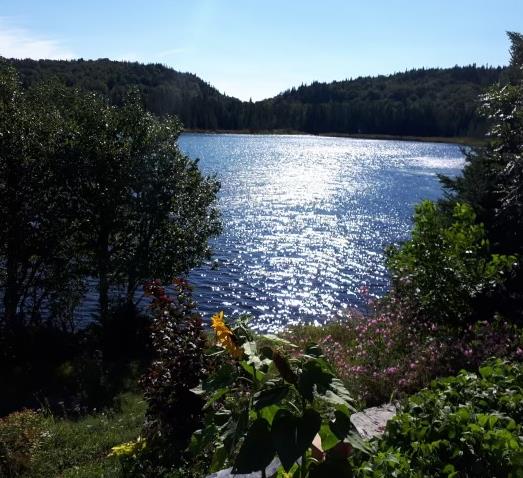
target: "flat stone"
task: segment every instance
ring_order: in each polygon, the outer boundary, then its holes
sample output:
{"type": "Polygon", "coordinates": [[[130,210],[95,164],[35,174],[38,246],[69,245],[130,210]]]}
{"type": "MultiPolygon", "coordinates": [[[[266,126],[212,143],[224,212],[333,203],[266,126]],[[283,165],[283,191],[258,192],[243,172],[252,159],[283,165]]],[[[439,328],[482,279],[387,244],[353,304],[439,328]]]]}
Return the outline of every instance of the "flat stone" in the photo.
{"type": "MultiPolygon", "coordinates": [[[[221,470],[217,472],[207,476],[207,478],[262,478],[262,474],[261,471],[247,474],[232,474],[232,467],[227,469],[221,470]]],[[[265,471],[266,477],[270,478],[276,475],[278,469],[282,464],[278,458],[274,458],[272,462],[268,465],[265,471]]]]}
{"type": "Polygon", "coordinates": [[[366,409],[364,411],[351,415],[350,419],[361,437],[366,440],[377,437],[381,437],[384,433],[387,422],[396,415],[396,409],[395,405],[390,403],[378,407],[374,407],[366,409]]]}

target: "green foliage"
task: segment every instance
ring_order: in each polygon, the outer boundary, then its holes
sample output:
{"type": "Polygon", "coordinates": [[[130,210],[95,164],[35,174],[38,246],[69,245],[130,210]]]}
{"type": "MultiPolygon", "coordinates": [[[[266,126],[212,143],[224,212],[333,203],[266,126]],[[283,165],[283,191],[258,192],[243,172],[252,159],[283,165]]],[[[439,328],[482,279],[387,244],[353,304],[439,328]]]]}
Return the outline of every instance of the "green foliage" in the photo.
{"type": "Polygon", "coordinates": [[[388,476],[409,477],[449,477],[464,476],[489,477],[498,476],[515,477],[523,474],[523,442],[521,438],[521,425],[523,418],[523,368],[522,364],[504,362],[498,359],[489,361],[479,370],[479,374],[462,371],[458,376],[437,380],[427,389],[409,398],[398,415],[389,422],[384,438],[379,443],[379,452],[359,467],[357,476],[368,477],[388,476]]]}
{"type": "Polygon", "coordinates": [[[6,322],[12,322],[15,317],[36,322],[44,317],[59,321],[62,326],[71,327],[74,310],[83,296],[89,276],[98,280],[99,314],[102,322],[108,321],[111,295],[132,304],[137,286],[154,277],[167,281],[199,264],[211,255],[207,240],[220,232],[221,226],[216,201],[219,184],[216,178],[203,176],[196,162],[183,155],[175,144],[182,127],[177,119],[168,117],[160,119],[146,112],[136,91],[127,94],[119,107],[111,106],[102,96],[72,89],[56,83],[38,84],[25,91],[21,86],[16,71],[2,63],[0,69],[0,214],[4,226],[0,231],[0,285],[5,291],[3,298],[6,322]]]}
{"type": "Polygon", "coordinates": [[[425,201],[416,207],[412,238],[400,247],[389,249],[387,264],[392,274],[394,290],[402,299],[411,303],[421,316],[442,323],[458,323],[468,321],[474,309],[474,301],[490,292],[503,281],[506,274],[516,262],[516,257],[489,253],[490,249],[483,225],[476,222],[476,217],[471,207],[466,204],[457,203],[454,207],[450,218],[434,203],[425,201]]]}
{"type": "Polygon", "coordinates": [[[228,325],[220,312],[213,317],[213,323],[219,348],[211,353],[216,360],[214,372],[202,382],[200,389],[206,397],[204,427],[193,435],[190,449],[194,457],[208,456],[209,471],[214,472],[231,463],[234,473],[248,473],[264,470],[275,457],[279,458],[285,471],[293,470],[294,476],[308,476],[311,463],[315,462],[310,453],[312,442],[318,433],[331,449],[347,442],[365,450],[365,445],[354,438],[355,432],[348,417],[353,409],[353,399],[342,384],[334,375],[320,348],[310,343],[303,352],[289,359],[281,350],[282,344],[289,348],[289,342],[268,336],[254,337],[242,319],[233,326],[228,325]],[[230,340],[241,349],[240,355],[230,345],[230,340]]]}
{"type": "Polygon", "coordinates": [[[180,129],[179,121],[171,117],[160,120],[145,112],[140,99],[134,92],[129,95],[121,107],[110,107],[102,97],[75,92],[68,95],[66,103],[76,136],[64,153],[70,157],[67,176],[72,181],[81,209],[74,212],[78,222],[78,245],[86,256],[89,273],[98,278],[101,319],[106,322],[109,308],[109,292],[116,286],[125,286],[127,302],[132,303],[138,286],[153,277],[167,281],[199,264],[210,255],[207,239],[220,231],[219,214],[215,204],[219,183],[213,178],[202,176],[196,162],[181,154],[176,144],[180,129]]]}
{"type": "Polygon", "coordinates": [[[0,62],[0,215],[2,226],[0,230],[0,286],[3,291],[3,313],[9,322],[18,314],[37,322],[44,302],[64,327],[68,324],[63,320],[80,299],[83,289],[79,252],[71,240],[75,226],[69,213],[73,196],[62,180],[63,157],[58,151],[59,145],[69,142],[69,130],[64,124],[59,107],[48,99],[56,92],[47,85],[40,85],[28,91],[23,91],[15,70],[0,62]]]}
{"type": "Polygon", "coordinates": [[[243,102],[224,95],[192,74],[178,72],[159,64],[144,65],[137,63],[110,61],[106,59],[62,61],[60,60],[9,60],[21,73],[25,83],[32,84],[40,79],[57,76],[70,85],[98,92],[109,97],[114,104],[121,104],[129,86],[140,88],[148,110],[159,116],[175,114],[188,129],[263,130],[287,130],[317,133],[382,134],[428,136],[468,136],[482,134],[485,123],[474,115],[477,97],[487,86],[500,80],[505,72],[502,68],[478,67],[474,65],[444,69],[418,69],[386,76],[366,77],[328,83],[315,82],[288,90],[273,98],[257,102],[243,102]]]}
{"type": "Polygon", "coordinates": [[[306,453],[317,433],[319,432],[322,420],[320,415],[316,410],[309,408],[303,410],[302,415],[298,417],[289,411],[285,409],[280,408],[276,413],[271,426],[271,440],[284,469],[288,472],[296,461],[306,453]]]}
{"type": "Polygon", "coordinates": [[[499,208],[496,212],[498,216],[497,226],[500,230],[507,225],[513,233],[512,237],[505,231],[504,240],[509,243],[504,246],[512,246],[511,252],[523,253],[523,247],[521,243],[523,239],[523,219],[523,163],[522,159],[523,151],[523,34],[511,32],[507,33],[511,42],[510,83],[502,87],[496,86],[492,87],[483,98],[482,113],[487,116],[492,125],[489,132],[490,140],[486,147],[486,155],[499,164],[500,171],[497,188],[499,208]]]}
{"type": "Polygon", "coordinates": [[[8,478],[46,478],[58,476],[66,478],[98,478],[102,476],[114,478],[126,476],[117,458],[108,455],[114,446],[137,437],[143,423],[145,404],[141,396],[131,394],[126,394],[120,397],[118,407],[86,416],[78,420],[59,418],[48,414],[25,411],[12,414],[0,420],[0,476],[8,478]],[[7,463],[11,463],[10,468],[2,468],[7,463]],[[7,459],[1,454],[7,450],[7,459]]]}
{"type": "Polygon", "coordinates": [[[119,406],[115,408],[102,411],[85,416],[77,420],[73,420],[49,416],[45,418],[45,438],[38,450],[34,455],[32,467],[24,476],[28,478],[47,478],[53,476],[62,476],[66,478],[88,478],[109,477],[113,478],[126,476],[121,467],[120,462],[116,457],[110,456],[111,448],[129,440],[134,440],[140,434],[143,423],[146,404],[141,396],[129,393],[120,397],[119,406]]]}
{"type": "Polygon", "coordinates": [[[30,410],[19,411],[0,419],[0,476],[7,478],[19,476],[24,472],[30,468],[34,453],[43,440],[44,436],[43,417],[39,414],[30,410]]]}
{"type": "Polygon", "coordinates": [[[508,73],[508,82],[492,86],[481,98],[480,112],[489,122],[486,144],[479,148],[475,148],[466,152],[466,163],[462,175],[454,179],[442,177],[443,185],[449,190],[443,206],[450,208],[457,202],[467,202],[477,214],[479,221],[483,223],[494,253],[518,256],[518,267],[514,268],[504,290],[494,299],[503,310],[504,315],[516,321],[520,321],[523,313],[523,268],[520,263],[523,251],[523,156],[523,37],[520,33],[508,32],[511,43],[511,61],[508,73]]]}

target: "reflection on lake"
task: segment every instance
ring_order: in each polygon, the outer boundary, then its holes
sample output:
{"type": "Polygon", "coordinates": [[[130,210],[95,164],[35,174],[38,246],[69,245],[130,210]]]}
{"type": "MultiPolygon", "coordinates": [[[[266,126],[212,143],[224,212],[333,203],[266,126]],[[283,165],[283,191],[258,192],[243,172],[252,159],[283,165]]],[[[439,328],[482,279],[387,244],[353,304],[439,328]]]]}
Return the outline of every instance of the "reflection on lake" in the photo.
{"type": "Polygon", "coordinates": [[[383,251],[388,244],[406,239],[410,231],[413,206],[423,198],[436,199],[442,194],[436,174],[457,175],[463,164],[463,156],[458,145],[303,136],[183,134],[180,140],[181,149],[193,158],[200,158],[200,166],[207,173],[216,173],[222,183],[220,198],[225,233],[213,242],[218,267],[203,266],[190,274],[200,308],[207,319],[216,311],[224,309],[226,313],[249,312],[255,317],[253,324],[258,329],[275,331],[286,324],[306,321],[320,323],[348,307],[364,307],[368,297],[361,291],[367,287],[371,296],[379,296],[386,290],[387,282],[383,251]]]}

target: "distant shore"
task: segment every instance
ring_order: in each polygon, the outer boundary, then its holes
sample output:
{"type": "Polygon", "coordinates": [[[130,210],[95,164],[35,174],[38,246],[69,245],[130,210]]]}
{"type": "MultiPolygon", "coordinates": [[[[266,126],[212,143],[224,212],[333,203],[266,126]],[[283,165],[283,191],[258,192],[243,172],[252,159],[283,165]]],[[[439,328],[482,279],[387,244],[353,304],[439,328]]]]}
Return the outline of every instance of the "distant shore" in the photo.
{"type": "Polygon", "coordinates": [[[185,129],[184,133],[213,134],[240,134],[263,135],[305,135],[329,137],[341,137],[358,139],[381,140],[409,141],[420,142],[449,143],[467,146],[479,146],[484,143],[484,139],[471,137],[436,137],[414,136],[391,135],[383,134],[368,134],[346,133],[309,133],[301,131],[289,130],[250,130],[246,129],[234,130],[214,130],[192,129],[185,129]]]}

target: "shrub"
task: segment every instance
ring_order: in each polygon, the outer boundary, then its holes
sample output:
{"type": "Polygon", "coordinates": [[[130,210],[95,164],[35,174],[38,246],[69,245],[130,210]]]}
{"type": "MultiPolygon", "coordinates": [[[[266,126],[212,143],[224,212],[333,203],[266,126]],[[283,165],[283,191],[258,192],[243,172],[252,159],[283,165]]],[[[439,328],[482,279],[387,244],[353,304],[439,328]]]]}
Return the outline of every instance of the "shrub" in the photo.
{"type": "Polygon", "coordinates": [[[461,202],[466,202],[471,205],[485,227],[495,252],[507,254],[514,254],[518,256],[519,266],[512,271],[511,280],[507,282],[502,294],[495,299],[503,309],[503,314],[512,320],[521,322],[523,314],[523,164],[521,160],[523,147],[523,34],[514,32],[507,32],[511,43],[510,54],[511,58],[506,81],[493,85],[481,96],[479,113],[489,120],[490,125],[486,137],[485,143],[479,148],[473,148],[466,152],[465,158],[466,162],[461,175],[455,178],[441,177],[443,185],[447,190],[446,198],[443,202],[446,206],[461,202]]]}
{"type": "Polygon", "coordinates": [[[203,334],[201,317],[196,311],[190,287],[186,281],[180,279],[175,282],[175,294],[169,297],[158,281],[149,282],[145,288],[147,294],[153,297],[151,307],[154,314],[152,333],[153,362],[142,380],[144,391],[144,397],[148,405],[145,422],[144,433],[147,444],[142,457],[142,466],[152,466],[159,467],[154,473],[159,474],[158,469],[169,469],[172,465],[183,463],[183,454],[192,434],[201,424],[203,400],[193,390],[206,374],[207,364],[204,354],[205,338],[203,334]]]}
{"type": "Polygon", "coordinates": [[[137,337],[125,348],[121,345],[115,353],[109,353],[110,345],[116,342],[116,326],[111,337],[100,326],[94,325],[76,332],[60,330],[52,324],[47,325],[21,326],[14,328],[0,327],[0,383],[2,383],[2,394],[0,398],[0,416],[24,408],[37,408],[44,404],[53,414],[73,416],[114,405],[115,396],[128,386],[129,381],[133,381],[133,387],[142,371],[132,370],[136,366],[140,367],[144,360],[144,344],[140,348],[136,326],[134,335],[124,333],[138,322],[131,319],[132,325],[125,329],[121,340],[137,337]],[[136,346],[133,354],[130,350],[131,345],[136,346]]]}
{"type": "Polygon", "coordinates": [[[394,477],[445,477],[468,476],[491,477],[523,476],[523,445],[521,425],[523,418],[523,365],[495,359],[487,361],[476,373],[461,371],[458,376],[436,380],[426,389],[408,399],[399,414],[388,423],[385,435],[378,445],[380,451],[369,460],[361,463],[356,476],[365,477],[388,476],[383,474],[384,469],[391,470],[391,463],[396,467],[394,477]]]}
{"type": "Polygon", "coordinates": [[[30,467],[34,452],[40,444],[45,435],[42,416],[38,413],[30,410],[19,411],[0,419],[0,476],[7,478],[19,476],[30,467]]]}
{"type": "Polygon", "coordinates": [[[384,303],[370,316],[353,315],[343,320],[317,328],[295,326],[284,335],[291,342],[302,345],[312,340],[316,341],[337,375],[360,403],[368,406],[381,404],[394,398],[400,398],[429,384],[435,377],[457,372],[462,368],[475,369],[490,356],[505,357],[514,359],[523,357],[523,346],[521,332],[516,326],[498,318],[491,321],[481,321],[461,327],[442,325],[428,321],[412,321],[408,311],[404,314],[401,308],[391,302],[394,298],[388,297],[388,304],[384,303]]]}
{"type": "Polygon", "coordinates": [[[510,270],[516,261],[516,257],[490,253],[490,248],[483,225],[476,222],[475,214],[470,206],[459,203],[455,205],[451,217],[444,213],[435,203],[424,201],[416,207],[412,238],[400,247],[389,249],[387,264],[391,272],[393,288],[402,301],[408,302],[417,315],[437,323],[463,323],[470,320],[474,311],[479,311],[477,304],[503,282],[506,272],[510,270]]]}

